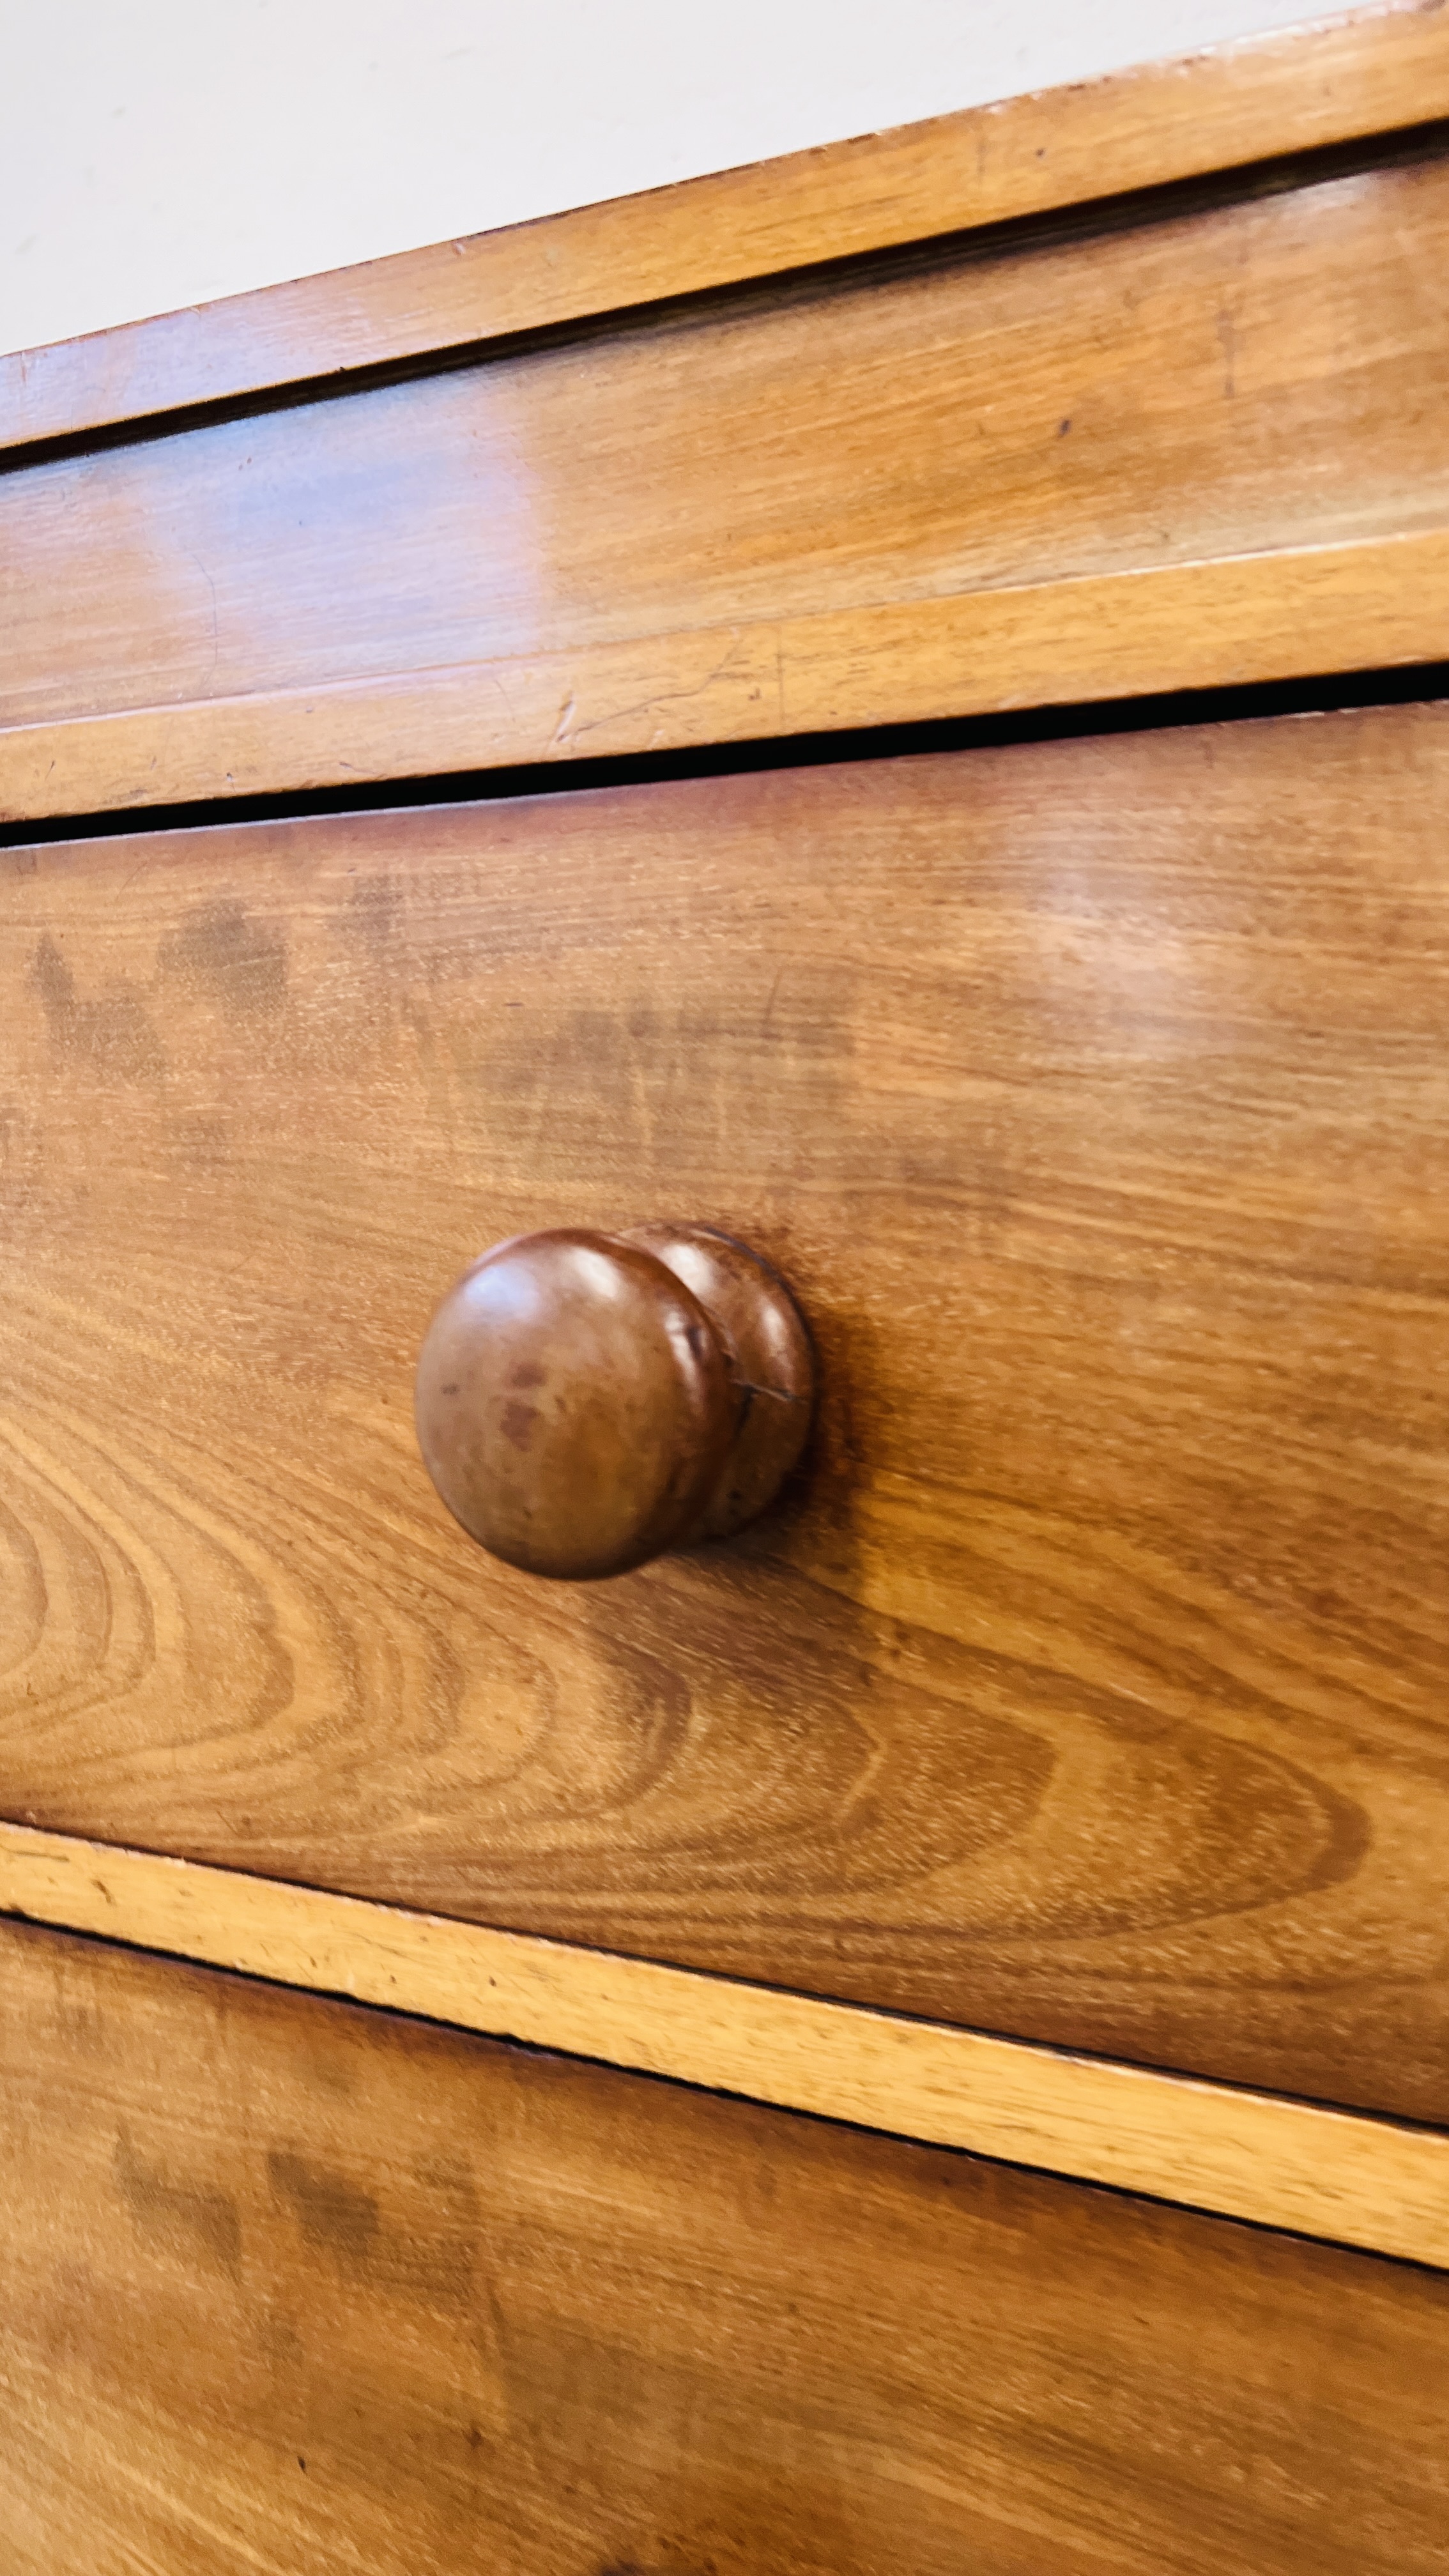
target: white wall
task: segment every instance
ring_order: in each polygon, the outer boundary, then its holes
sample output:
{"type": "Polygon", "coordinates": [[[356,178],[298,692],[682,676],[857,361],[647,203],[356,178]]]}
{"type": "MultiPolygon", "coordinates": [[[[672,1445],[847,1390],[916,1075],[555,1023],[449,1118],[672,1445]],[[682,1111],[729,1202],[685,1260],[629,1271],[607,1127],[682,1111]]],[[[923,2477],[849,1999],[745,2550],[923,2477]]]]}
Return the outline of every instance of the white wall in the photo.
{"type": "Polygon", "coordinates": [[[1268,28],[1313,16],[1311,0],[741,0],[707,11],[684,0],[5,0],[0,58],[0,351],[37,344],[191,302],[1268,28]]]}

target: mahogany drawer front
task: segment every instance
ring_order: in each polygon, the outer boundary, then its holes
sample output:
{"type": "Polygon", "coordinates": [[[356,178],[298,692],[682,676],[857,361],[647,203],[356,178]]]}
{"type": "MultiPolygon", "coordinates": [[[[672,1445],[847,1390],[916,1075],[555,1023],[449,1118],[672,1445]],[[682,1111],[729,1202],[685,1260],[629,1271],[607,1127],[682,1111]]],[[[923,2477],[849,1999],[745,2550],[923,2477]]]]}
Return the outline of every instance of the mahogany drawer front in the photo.
{"type": "Polygon", "coordinates": [[[3,856],[5,1157],[1,1812],[14,1819],[1166,2065],[1441,2120],[1446,2118],[1445,1596],[1449,1077],[1449,712],[1400,708],[440,809],[37,847],[3,856]],[[813,1454],[782,1505],[744,1536],[602,1584],[542,1584],[485,1558],[445,1516],[411,1434],[411,1369],[432,1304],[469,1256],[510,1231],[661,1216],[706,1219],[761,1245],[796,1283],[818,1339],[823,1399],[813,1454]]]}
{"type": "MultiPolygon", "coordinates": [[[[518,657],[573,655],[696,629],[717,633],[715,661],[759,658],[734,629],[1012,585],[1374,538],[1442,525],[1449,500],[1449,162],[1407,155],[1361,170],[1234,178],[1211,200],[1148,199],[690,300],[497,352],[483,362],[60,455],[0,479],[0,554],[8,573],[0,653],[0,726],[322,688],[518,657]]],[[[540,737],[506,758],[619,748],[613,731],[578,727],[566,687],[540,737]]],[[[453,734],[407,742],[409,771],[463,766],[453,734]]],[[[478,688],[473,759],[486,759],[502,681],[478,688]]],[[[783,696],[748,730],[791,730],[783,696]]]]}
{"type": "Polygon", "coordinates": [[[0,1931],[0,2226],[6,2441],[0,2451],[0,2535],[14,2576],[119,2576],[144,2563],[177,2576],[448,2575],[476,2564],[499,2576],[960,2576],[1111,2569],[1128,2576],[1423,2576],[1449,2563],[1449,2481],[1441,2436],[1449,2321],[1447,2278],[949,2155],[10,1925],[0,1931]]]}

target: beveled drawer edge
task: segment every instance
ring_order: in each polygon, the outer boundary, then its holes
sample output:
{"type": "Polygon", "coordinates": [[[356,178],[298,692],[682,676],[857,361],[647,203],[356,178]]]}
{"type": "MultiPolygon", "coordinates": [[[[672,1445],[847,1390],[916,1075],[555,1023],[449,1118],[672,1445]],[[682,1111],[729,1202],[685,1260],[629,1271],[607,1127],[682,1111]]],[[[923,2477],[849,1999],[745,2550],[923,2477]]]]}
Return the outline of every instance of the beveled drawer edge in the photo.
{"type": "Polygon", "coordinates": [[[1449,2270],[1449,2134],[1224,2086],[415,1912],[292,1884],[0,1822],[0,1915],[93,1936],[745,2098],[1449,2270]]]}
{"type": "Polygon", "coordinates": [[[319,688],[193,701],[0,729],[0,819],[11,822],[594,756],[646,752],[1267,682],[1449,659],[1449,528],[1382,538],[1162,565],[721,628],[705,626],[528,657],[443,666],[319,688]]]}
{"type": "Polygon", "coordinates": [[[1383,0],[1377,5],[1064,85],[285,283],[0,358],[0,447],[83,434],[126,421],[417,358],[546,327],[1186,180],[1409,127],[1449,115],[1449,32],[1438,0],[1383,0]]]}

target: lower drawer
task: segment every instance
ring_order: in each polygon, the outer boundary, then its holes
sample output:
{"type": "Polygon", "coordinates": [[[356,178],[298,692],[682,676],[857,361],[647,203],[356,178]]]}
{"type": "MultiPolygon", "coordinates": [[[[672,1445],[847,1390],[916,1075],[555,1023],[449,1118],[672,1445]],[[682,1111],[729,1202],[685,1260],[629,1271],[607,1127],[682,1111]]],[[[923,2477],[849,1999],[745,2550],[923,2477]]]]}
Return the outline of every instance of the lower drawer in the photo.
{"type": "Polygon", "coordinates": [[[1441,2433],[1449,2351],[1449,2279],[899,2143],[34,1930],[0,1931],[0,2343],[8,2426],[0,2454],[0,2550],[13,2576],[473,2576],[1102,2576],[1401,2576],[1449,2566],[1449,2476],[1441,2433]]]}

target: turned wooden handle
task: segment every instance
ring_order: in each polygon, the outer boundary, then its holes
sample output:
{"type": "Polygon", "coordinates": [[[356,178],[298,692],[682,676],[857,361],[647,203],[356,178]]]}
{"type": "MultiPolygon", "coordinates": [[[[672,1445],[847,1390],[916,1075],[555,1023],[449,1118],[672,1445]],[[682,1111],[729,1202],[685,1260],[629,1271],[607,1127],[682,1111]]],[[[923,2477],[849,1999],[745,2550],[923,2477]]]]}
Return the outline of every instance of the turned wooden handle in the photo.
{"type": "Polygon", "coordinates": [[[788,1288],[750,1249],[707,1227],[658,1224],[617,1234],[566,1228],[514,1238],[491,1248],[456,1281],[436,1311],[420,1351],[415,1416],[422,1458],[444,1503],[468,1532],[493,1554],[535,1575],[579,1580],[620,1574],[682,1543],[729,1534],[763,1510],[799,1457],[809,1426],[815,1373],[809,1337],[788,1288]]]}

